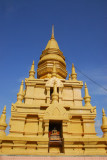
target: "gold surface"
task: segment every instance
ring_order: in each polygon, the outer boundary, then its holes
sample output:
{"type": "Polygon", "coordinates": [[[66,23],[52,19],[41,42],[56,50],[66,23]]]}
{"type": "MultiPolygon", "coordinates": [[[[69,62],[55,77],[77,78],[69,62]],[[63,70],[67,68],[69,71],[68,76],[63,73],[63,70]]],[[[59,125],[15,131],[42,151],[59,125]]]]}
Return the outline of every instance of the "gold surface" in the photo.
{"type": "Polygon", "coordinates": [[[40,59],[38,65],[37,73],[37,77],[42,79],[52,77],[47,74],[49,73],[50,75],[52,74],[52,70],[54,62],[56,62],[56,68],[58,77],[62,79],[65,79],[67,75],[66,67],[65,58],[63,55],[63,54],[60,50],[57,42],[54,37],[54,30],[52,27],[52,32],[51,39],[49,40],[47,45],[44,51],[43,50],[41,57],[40,55],[40,59]],[[63,73],[62,71],[63,69],[63,73]]]}
{"type": "MultiPolygon", "coordinates": [[[[83,82],[78,80],[74,65],[72,65],[72,72],[69,76],[69,80],[65,79],[67,74],[65,60],[57,45],[54,44],[57,50],[58,54],[57,55],[55,50],[51,48],[55,53],[48,53],[44,52],[39,61],[38,66],[38,79],[35,78],[34,61],[29,72],[29,77],[25,79],[25,89],[24,86],[24,82],[22,81],[19,91],[17,95],[17,100],[15,104],[12,103],[11,110],[11,116],[9,124],[10,128],[8,136],[4,133],[7,126],[6,121],[6,108],[5,106],[0,119],[0,155],[63,155],[107,155],[107,118],[104,109],[103,110],[102,124],[101,128],[103,132],[103,137],[101,138],[97,137],[95,129],[96,107],[91,105],[91,96],[89,96],[87,85],[85,83],[85,95],[84,97],[85,105],[82,104],[83,99],[81,94],[81,90],[83,86],[83,82]],[[49,134],[52,125],[58,128],[62,142],[60,147],[56,141],[53,146],[49,146],[49,134]]],[[[52,34],[51,39],[54,39],[54,31],[52,28],[52,34]]]]}

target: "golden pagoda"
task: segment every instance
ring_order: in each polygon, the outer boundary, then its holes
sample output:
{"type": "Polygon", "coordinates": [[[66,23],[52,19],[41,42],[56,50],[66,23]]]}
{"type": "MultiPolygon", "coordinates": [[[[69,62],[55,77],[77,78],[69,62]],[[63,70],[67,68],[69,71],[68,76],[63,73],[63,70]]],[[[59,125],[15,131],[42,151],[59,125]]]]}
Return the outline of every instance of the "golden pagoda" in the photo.
{"type": "Polygon", "coordinates": [[[107,155],[107,117],[103,108],[103,113],[102,124],[101,128],[103,132],[103,137],[99,138],[95,130],[96,106],[91,106],[91,97],[88,92],[88,88],[85,82],[85,95],[83,99],[81,95],[81,90],[84,82],[77,80],[77,74],[75,70],[74,64],[72,64],[72,73],[70,74],[68,79],[66,79],[67,75],[66,65],[65,58],[62,53],[54,36],[54,27],[52,27],[52,32],[51,39],[49,40],[45,49],[42,53],[39,60],[38,65],[37,74],[37,78],[35,78],[35,71],[34,60],[29,73],[29,77],[25,79],[25,89],[24,86],[24,82],[22,81],[19,91],[17,95],[17,99],[16,103],[12,103],[11,110],[11,116],[9,124],[10,128],[8,136],[4,133],[7,126],[6,121],[6,105],[0,118],[0,155],[107,155]],[[84,98],[85,105],[81,104],[84,98]]]}

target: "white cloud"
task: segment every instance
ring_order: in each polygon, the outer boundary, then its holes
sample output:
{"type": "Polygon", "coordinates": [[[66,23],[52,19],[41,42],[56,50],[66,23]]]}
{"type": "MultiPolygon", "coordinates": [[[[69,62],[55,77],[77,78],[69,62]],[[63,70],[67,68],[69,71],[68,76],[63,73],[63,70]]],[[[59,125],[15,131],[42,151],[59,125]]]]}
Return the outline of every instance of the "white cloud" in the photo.
{"type": "Polygon", "coordinates": [[[101,123],[99,119],[97,119],[95,125],[95,127],[101,127],[101,123]]]}
{"type": "Polygon", "coordinates": [[[107,95],[107,90],[104,89],[107,89],[107,66],[103,66],[99,68],[94,68],[93,70],[91,69],[86,70],[84,67],[84,72],[82,69],[82,72],[84,75],[82,75],[78,70],[77,73],[78,71],[77,77],[78,75],[78,80],[82,80],[82,81],[87,83],[87,86],[89,90],[89,93],[91,93],[91,95],[107,95]],[[90,79],[86,78],[87,75],[90,79]],[[94,82],[93,82],[90,80],[91,78],[94,82]],[[85,76],[84,76],[85,74],[86,76],[85,76]]]}
{"type": "MultiPolygon", "coordinates": [[[[91,86],[90,84],[88,88],[90,89],[92,95],[107,95],[107,91],[106,91],[102,88],[99,86],[97,86],[93,84],[93,86],[91,83],[91,86]]],[[[105,86],[105,88],[106,88],[106,87],[105,86]]]]}
{"type": "Polygon", "coordinates": [[[98,119],[96,119],[95,126],[95,127],[97,134],[98,137],[102,137],[103,134],[101,130],[101,126],[102,124],[100,120],[98,119]]]}

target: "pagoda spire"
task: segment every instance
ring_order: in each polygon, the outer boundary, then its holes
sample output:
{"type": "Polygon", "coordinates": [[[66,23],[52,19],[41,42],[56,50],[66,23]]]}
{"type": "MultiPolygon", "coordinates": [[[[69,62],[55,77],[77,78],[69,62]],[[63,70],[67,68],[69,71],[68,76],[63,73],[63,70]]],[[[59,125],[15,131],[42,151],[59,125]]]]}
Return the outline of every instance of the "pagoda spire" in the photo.
{"type": "Polygon", "coordinates": [[[91,96],[89,96],[88,89],[86,83],[85,84],[85,97],[84,95],[85,106],[91,106],[90,100],[91,102],[91,96]]]}
{"type": "Polygon", "coordinates": [[[23,87],[24,89],[23,81],[22,79],[22,83],[21,83],[19,91],[17,95],[17,103],[22,103],[22,101],[24,97],[24,92],[23,87]]]}
{"type": "Polygon", "coordinates": [[[0,119],[0,136],[5,136],[6,134],[5,135],[5,130],[7,126],[6,121],[6,107],[5,105],[0,119]]]}
{"type": "Polygon", "coordinates": [[[52,25],[52,29],[51,36],[47,44],[45,49],[42,53],[40,57],[40,59],[38,65],[37,74],[37,78],[42,79],[46,78],[50,78],[50,74],[52,77],[52,70],[51,66],[53,66],[53,64],[54,60],[57,64],[56,69],[57,67],[57,78],[64,79],[66,78],[67,74],[65,59],[65,56],[64,58],[63,54],[60,49],[56,40],[55,41],[54,32],[54,25],[52,25]],[[49,72],[49,76],[48,74],[49,72]]]}
{"type": "Polygon", "coordinates": [[[52,104],[55,103],[59,102],[58,101],[58,97],[57,88],[56,80],[54,83],[52,96],[52,104]]]}
{"type": "Polygon", "coordinates": [[[107,137],[107,119],[104,108],[102,110],[103,115],[102,120],[102,124],[101,128],[103,133],[103,137],[107,137]]]}
{"type": "Polygon", "coordinates": [[[29,77],[30,79],[34,79],[35,77],[35,73],[34,66],[35,68],[34,64],[34,60],[31,67],[31,70],[29,72],[29,77]]]}
{"type": "Polygon", "coordinates": [[[55,39],[54,36],[54,25],[52,25],[52,32],[51,39],[55,39]]]}
{"type": "Polygon", "coordinates": [[[53,66],[52,77],[56,77],[57,76],[56,67],[56,63],[54,62],[53,66]]]}
{"type": "Polygon", "coordinates": [[[72,80],[77,80],[77,73],[75,72],[75,68],[73,63],[72,66],[72,75],[71,73],[72,80]]]}

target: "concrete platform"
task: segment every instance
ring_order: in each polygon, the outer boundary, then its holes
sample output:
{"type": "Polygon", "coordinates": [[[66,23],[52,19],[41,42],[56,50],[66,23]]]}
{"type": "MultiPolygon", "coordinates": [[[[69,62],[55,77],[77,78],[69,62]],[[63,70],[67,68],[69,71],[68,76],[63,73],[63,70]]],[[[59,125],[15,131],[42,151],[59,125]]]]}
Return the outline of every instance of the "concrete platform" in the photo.
{"type": "Polygon", "coordinates": [[[29,156],[0,156],[0,160],[107,160],[107,157],[66,157],[68,156],[64,157],[55,157],[53,156],[51,157],[47,156],[49,157],[45,156],[47,157],[43,156],[45,157],[37,156],[33,156],[35,157],[29,156]]]}

